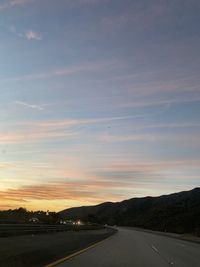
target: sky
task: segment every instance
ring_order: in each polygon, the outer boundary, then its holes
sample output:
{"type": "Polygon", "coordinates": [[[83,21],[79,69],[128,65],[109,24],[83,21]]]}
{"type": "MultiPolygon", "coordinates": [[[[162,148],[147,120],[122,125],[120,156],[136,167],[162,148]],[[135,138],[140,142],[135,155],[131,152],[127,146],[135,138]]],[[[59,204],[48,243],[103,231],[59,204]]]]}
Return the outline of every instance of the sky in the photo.
{"type": "Polygon", "coordinates": [[[0,209],[11,209],[22,207],[32,210],[47,210],[57,211],[74,206],[93,205],[106,201],[119,201],[135,197],[154,196],[192,189],[200,186],[200,33],[200,0],[34,0],[0,0],[0,209]]]}

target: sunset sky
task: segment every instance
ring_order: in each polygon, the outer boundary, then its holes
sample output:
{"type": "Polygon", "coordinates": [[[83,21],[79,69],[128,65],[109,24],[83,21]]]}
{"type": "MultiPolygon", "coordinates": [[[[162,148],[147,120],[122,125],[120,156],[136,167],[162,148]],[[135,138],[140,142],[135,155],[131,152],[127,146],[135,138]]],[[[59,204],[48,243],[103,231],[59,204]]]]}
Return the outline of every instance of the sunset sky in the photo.
{"type": "Polygon", "coordinates": [[[47,209],[56,211],[75,206],[95,204],[107,201],[119,201],[130,198],[150,195],[154,196],[191,189],[200,185],[200,0],[36,0],[0,0],[0,209],[24,207],[30,210],[47,209]]]}

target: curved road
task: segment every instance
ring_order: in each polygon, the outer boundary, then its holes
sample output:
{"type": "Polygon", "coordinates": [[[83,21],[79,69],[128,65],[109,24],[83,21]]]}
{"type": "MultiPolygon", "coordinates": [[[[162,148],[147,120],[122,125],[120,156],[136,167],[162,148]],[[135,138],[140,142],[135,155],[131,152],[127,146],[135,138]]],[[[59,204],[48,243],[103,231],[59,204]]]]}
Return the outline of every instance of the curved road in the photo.
{"type": "Polygon", "coordinates": [[[200,267],[200,244],[190,242],[146,232],[143,232],[125,228],[118,228],[119,232],[115,235],[83,253],[64,262],[57,266],[62,267],[137,267],[167,267],[171,266],[178,267],[200,267]]]}

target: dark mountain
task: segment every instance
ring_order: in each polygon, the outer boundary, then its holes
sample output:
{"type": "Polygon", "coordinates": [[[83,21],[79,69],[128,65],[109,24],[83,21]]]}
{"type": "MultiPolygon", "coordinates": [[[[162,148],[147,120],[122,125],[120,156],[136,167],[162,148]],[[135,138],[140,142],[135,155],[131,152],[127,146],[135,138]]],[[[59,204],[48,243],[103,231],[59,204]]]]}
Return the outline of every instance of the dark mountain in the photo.
{"type": "Polygon", "coordinates": [[[81,219],[87,221],[100,223],[113,225],[130,226],[138,227],[161,231],[165,231],[181,233],[188,233],[200,235],[200,188],[196,188],[190,191],[186,191],[158,197],[154,197],[134,198],[120,202],[115,203],[109,202],[104,203],[94,206],[87,206],[67,209],[59,212],[59,216],[66,219],[81,219]]]}

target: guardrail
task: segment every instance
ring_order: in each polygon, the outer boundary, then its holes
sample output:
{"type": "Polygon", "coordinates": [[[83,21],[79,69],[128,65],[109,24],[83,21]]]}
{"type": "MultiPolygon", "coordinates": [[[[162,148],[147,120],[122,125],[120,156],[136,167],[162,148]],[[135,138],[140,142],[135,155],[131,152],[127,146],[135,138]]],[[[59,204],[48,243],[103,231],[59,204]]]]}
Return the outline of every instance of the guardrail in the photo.
{"type": "Polygon", "coordinates": [[[36,224],[0,224],[0,237],[5,237],[19,235],[35,234],[44,233],[49,233],[62,232],[74,230],[74,231],[85,230],[93,230],[102,229],[103,227],[99,225],[54,225],[36,224]]]}

